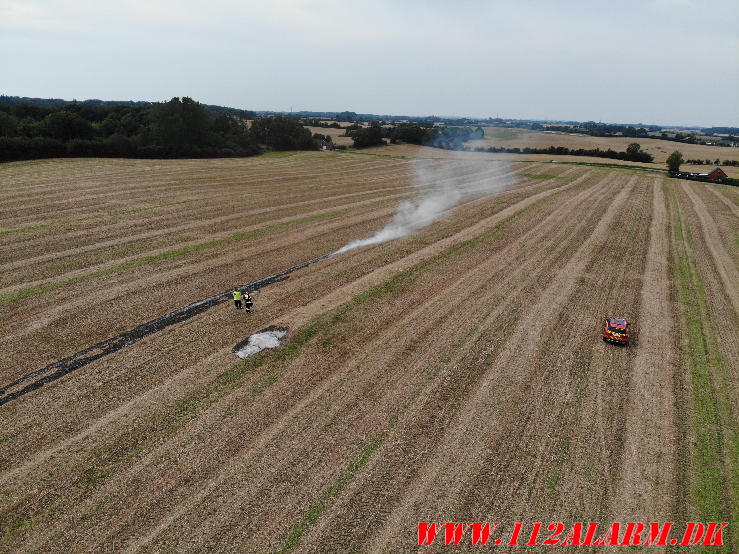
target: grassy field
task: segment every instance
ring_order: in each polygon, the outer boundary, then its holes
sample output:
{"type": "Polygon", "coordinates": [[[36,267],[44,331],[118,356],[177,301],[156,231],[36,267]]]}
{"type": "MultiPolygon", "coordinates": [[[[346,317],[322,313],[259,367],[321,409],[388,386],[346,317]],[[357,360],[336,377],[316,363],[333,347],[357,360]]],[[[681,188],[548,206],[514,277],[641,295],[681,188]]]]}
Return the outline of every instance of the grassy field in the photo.
{"type": "MultiPolygon", "coordinates": [[[[453,170],[464,184],[498,182],[505,188],[496,195],[467,197],[440,220],[408,237],[330,257],[279,278],[255,293],[255,313],[247,314],[224,302],[96,360],[0,406],[0,551],[211,551],[286,552],[415,551],[417,521],[738,521],[737,417],[739,341],[739,189],[677,180],[642,169],[516,161],[514,157],[399,146],[355,152],[301,152],[216,160],[50,160],[0,165],[0,400],[33,381],[32,372],[178,308],[312,260],[377,231],[391,220],[398,204],[425,192],[413,185],[415,175],[453,170]],[[240,361],[231,350],[236,344],[270,324],[290,329],[284,346],[240,361]],[[636,343],[625,349],[601,342],[601,321],[606,314],[620,314],[634,321],[636,343]]],[[[739,535],[729,526],[726,548],[711,551],[737,551],[739,535]]]]}

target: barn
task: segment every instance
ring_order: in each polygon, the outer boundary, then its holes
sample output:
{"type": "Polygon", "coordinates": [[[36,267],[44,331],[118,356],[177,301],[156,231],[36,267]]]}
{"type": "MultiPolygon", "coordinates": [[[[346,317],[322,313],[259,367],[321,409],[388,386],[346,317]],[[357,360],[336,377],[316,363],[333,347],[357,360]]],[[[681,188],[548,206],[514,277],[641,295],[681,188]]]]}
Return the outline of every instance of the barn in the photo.
{"type": "MultiPolygon", "coordinates": [[[[711,172],[705,175],[708,180],[715,181],[720,181],[727,178],[727,174],[720,168],[718,167],[711,172]]],[[[700,174],[703,175],[705,174],[700,174]]]]}
{"type": "Polygon", "coordinates": [[[726,173],[721,168],[717,167],[709,173],[674,172],[669,173],[671,177],[693,180],[702,181],[721,183],[725,183],[728,177],[726,173]]]}

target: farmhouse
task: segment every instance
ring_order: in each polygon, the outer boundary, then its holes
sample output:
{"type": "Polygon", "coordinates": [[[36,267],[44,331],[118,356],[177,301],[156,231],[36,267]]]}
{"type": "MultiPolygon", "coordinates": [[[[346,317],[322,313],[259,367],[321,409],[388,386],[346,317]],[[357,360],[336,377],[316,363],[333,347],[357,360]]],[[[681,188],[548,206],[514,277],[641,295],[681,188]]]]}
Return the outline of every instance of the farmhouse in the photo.
{"type": "Polygon", "coordinates": [[[693,180],[723,183],[727,179],[727,175],[721,168],[717,167],[709,173],[676,172],[670,172],[670,177],[693,180]]]}

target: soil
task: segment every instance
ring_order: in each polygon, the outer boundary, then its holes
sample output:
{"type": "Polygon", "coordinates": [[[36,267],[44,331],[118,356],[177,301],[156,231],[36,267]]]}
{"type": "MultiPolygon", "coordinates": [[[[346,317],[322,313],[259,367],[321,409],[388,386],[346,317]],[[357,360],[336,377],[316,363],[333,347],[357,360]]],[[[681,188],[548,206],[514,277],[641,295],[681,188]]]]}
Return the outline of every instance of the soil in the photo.
{"type": "MultiPolygon", "coordinates": [[[[494,179],[507,184],[499,195],[471,197],[440,220],[408,237],[326,258],[290,272],[254,293],[253,314],[220,301],[0,406],[0,551],[329,551],[415,551],[417,521],[674,521],[699,513],[689,491],[695,477],[686,328],[674,260],[677,248],[687,247],[706,288],[705,318],[715,323],[717,356],[738,360],[736,290],[731,194],[640,172],[553,164],[490,162],[487,157],[412,157],[322,152],[228,160],[59,160],[1,165],[0,229],[25,229],[0,236],[5,293],[116,267],[123,262],[263,228],[258,234],[80,280],[3,305],[0,376],[3,385],[174,310],[321,257],[384,226],[401,200],[418,194],[411,181],[418,168],[453,170],[466,185],[494,179]],[[253,333],[275,328],[290,329],[281,346],[238,360],[233,348],[253,333]],[[616,313],[632,320],[636,341],[625,349],[604,343],[600,334],[603,316],[616,313]],[[678,216],[692,240],[675,242],[678,216]],[[133,254],[117,249],[144,241],[133,254]],[[20,208],[37,204],[33,215],[20,208]]],[[[715,374],[717,398],[736,398],[736,367],[724,365],[715,374]]],[[[722,437],[731,436],[736,404],[721,419],[722,437]]],[[[730,480],[733,460],[727,448],[721,450],[723,474],[730,480]]]]}

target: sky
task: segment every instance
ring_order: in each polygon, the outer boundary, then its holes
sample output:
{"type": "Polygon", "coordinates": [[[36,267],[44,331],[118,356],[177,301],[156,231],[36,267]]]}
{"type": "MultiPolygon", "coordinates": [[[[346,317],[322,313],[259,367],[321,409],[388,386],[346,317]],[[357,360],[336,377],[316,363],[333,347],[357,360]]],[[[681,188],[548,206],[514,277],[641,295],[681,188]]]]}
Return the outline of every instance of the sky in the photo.
{"type": "Polygon", "coordinates": [[[594,121],[666,125],[739,126],[739,0],[263,0],[0,0],[0,94],[46,98],[162,101],[186,95],[200,102],[254,110],[354,111],[360,113],[594,121]]]}

